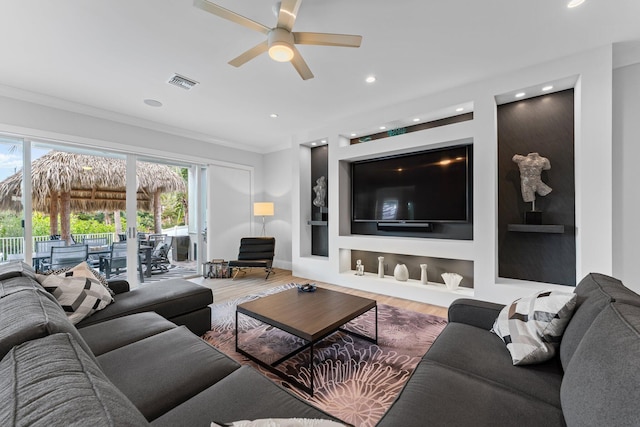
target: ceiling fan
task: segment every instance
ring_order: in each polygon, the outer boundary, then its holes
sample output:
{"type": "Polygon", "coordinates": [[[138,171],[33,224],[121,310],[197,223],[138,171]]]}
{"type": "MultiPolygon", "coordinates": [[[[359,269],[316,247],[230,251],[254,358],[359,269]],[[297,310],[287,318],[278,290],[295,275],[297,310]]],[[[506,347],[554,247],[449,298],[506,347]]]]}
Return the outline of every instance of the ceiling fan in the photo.
{"type": "Polygon", "coordinates": [[[314,76],[295,45],[297,44],[350,47],[360,47],[362,36],[354,35],[302,32],[291,32],[302,0],[282,0],[277,16],[277,23],[275,27],[271,28],[208,1],[204,0],[194,0],[194,6],[218,16],[266,35],[267,39],[228,62],[235,67],[239,67],[263,53],[268,51],[270,57],[274,60],[280,62],[291,62],[303,80],[312,79],[314,76]]]}

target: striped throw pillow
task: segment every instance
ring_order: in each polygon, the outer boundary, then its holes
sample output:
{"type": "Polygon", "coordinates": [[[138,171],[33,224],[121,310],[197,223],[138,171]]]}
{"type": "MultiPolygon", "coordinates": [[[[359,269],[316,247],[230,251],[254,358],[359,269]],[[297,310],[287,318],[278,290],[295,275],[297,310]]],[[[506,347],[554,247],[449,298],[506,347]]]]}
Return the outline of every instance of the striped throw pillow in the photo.
{"type": "Polygon", "coordinates": [[[501,311],[493,326],[492,331],[504,341],[510,353],[514,365],[522,365],[539,363],[553,358],[558,348],[564,331],[575,310],[577,294],[552,291],[540,291],[528,297],[519,299],[504,307],[501,311]]]}

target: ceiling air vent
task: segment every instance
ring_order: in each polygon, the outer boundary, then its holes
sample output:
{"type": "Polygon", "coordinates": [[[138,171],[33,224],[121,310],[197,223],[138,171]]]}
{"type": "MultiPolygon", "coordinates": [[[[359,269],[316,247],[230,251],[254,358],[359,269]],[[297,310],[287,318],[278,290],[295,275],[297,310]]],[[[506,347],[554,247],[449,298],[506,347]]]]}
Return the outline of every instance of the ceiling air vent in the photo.
{"type": "Polygon", "coordinates": [[[184,89],[189,90],[199,83],[178,74],[174,74],[176,75],[172,76],[168,83],[184,89]]]}

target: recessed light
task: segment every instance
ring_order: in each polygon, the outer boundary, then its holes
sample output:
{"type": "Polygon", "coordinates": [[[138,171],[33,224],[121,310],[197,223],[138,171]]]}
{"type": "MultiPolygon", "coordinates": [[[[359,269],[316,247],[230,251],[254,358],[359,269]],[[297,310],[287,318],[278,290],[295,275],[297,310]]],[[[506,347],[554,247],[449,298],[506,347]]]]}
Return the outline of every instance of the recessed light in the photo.
{"type": "Polygon", "coordinates": [[[420,120],[420,118],[415,118],[414,117],[413,122],[419,122],[420,120]]]}
{"type": "Polygon", "coordinates": [[[365,81],[368,83],[374,83],[376,81],[376,77],[372,75],[367,77],[366,77],[365,81]]]}
{"type": "Polygon", "coordinates": [[[385,130],[386,128],[386,126],[380,126],[379,129],[381,130],[385,130]]]}
{"type": "Polygon", "coordinates": [[[456,112],[460,112],[464,110],[464,108],[462,107],[460,107],[456,109],[456,112]]]}
{"type": "Polygon", "coordinates": [[[272,113],[268,116],[271,118],[277,118],[279,117],[278,114],[274,113],[272,113]]]}
{"type": "Polygon", "coordinates": [[[520,92],[516,94],[515,95],[516,98],[520,98],[526,95],[526,93],[524,92],[520,92]]]}
{"type": "Polygon", "coordinates": [[[544,87],[543,86],[542,91],[548,91],[554,88],[553,87],[552,85],[551,85],[549,85],[544,87]]]}
{"type": "Polygon", "coordinates": [[[574,8],[583,4],[585,0],[572,0],[568,3],[567,7],[570,8],[574,8]]]}
{"type": "Polygon", "coordinates": [[[351,137],[354,137],[358,135],[355,133],[351,133],[351,137]]]}
{"type": "Polygon", "coordinates": [[[323,144],[326,144],[328,142],[326,141],[328,140],[325,139],[321,140],[322,145],[323,144]]]}
{"type": "Polygon", "coordinates": [[[159,101],[152,99],[145,99],[143,102],[147,105],[153,107],[161,107],[163,104],[159,101]]]}
{"type": "Polygon", "coordinates": [[[318,144],[316,142],[312,142],[311,145],[311,146],[315,146],[318,144]]]}

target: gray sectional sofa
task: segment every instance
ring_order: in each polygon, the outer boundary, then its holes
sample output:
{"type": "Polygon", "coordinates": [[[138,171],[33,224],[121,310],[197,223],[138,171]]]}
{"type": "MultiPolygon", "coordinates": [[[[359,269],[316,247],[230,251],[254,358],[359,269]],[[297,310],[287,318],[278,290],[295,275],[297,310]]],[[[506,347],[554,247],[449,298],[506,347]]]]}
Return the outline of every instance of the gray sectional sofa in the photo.
{"type": "Polygon", "coordinates": [[[54,297],[36,281],[32,270],[22,262],[0,265],[0,425],[7,426],[208,426],[211,422],[226,423],[246,419],[273,418],[334,418],[301,400],[249,367],[244,367],[211,346],[190,330],[199,334],[210,327],[209,305],[212,301],[210,290],[186,281],[174,280],[129,291],[126,282],[110,283],[117,292],[115,302],[73,326],[54,297]]]}
{"type": "Polygon", "coordinates": [[[577,295],[577,308],[563,334],[558,353],[552,360],[536,365],[514,366],[503,341],[490,330],[503,305],[465,299],[454,302],[449,309],[449,323],[423,358],[395,402],[379,423],[378,427],[467,426],[609,426],[640,426],[640,296],[627,288],[618,280],[599,274],[589,274],[574,288],[577,295]]]}

